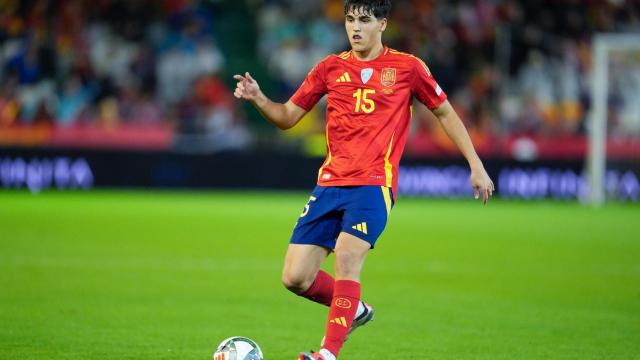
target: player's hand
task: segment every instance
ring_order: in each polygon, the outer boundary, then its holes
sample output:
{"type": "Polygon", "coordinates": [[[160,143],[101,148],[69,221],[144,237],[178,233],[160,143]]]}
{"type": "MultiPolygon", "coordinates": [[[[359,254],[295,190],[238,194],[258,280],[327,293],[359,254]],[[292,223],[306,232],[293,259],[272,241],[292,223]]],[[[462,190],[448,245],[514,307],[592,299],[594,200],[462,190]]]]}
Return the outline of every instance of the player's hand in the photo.
{"type": "Polygon", "coordinates": [[[234,96],[239,99],[243,99],[251,101],[256,101],[261,93],[260,88],[256,80],[252,78],[248,71],[244,76],[240,75],[234,75],[234,79],[238,81],[236,88],[234,92],[234,96]]]}
{"type": "Polygon", "coordinates": [[[479,198],[482,193],[483,204],[486,204],[493,193],[495,189],[493,182],[490,178],[486,171],[483,167],[479,167],[481,168],[472,169],[470,179],[473,188],[475,200],[479,198]]]}

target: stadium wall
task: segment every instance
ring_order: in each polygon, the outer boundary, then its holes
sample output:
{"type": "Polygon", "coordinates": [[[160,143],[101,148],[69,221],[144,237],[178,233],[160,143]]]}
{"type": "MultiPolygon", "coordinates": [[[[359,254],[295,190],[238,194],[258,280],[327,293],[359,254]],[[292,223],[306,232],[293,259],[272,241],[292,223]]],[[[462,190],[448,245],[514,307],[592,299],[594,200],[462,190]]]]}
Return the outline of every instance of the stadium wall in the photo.
{"type": "MultiPolygon", "coordinates": [[[[15,148],[0,150],[0,185],[5,189],[26,189],[35,193],[46,190],[88,190],[96,188],[196,189],[254,189],[309,190],[314,186],[318,168],[324,159],[277,152],[233,152],[204,155],[183,154],[168,152],[38,149],[15,148]]],[[[522,162],[497,158],[485,161],[486,167],[496,183],[499,197],[517,199],[538,199],[549,198],[561,200],[583,199],[588,193],[586,177],[582,161],[544,161],[522,162]]],[[[400,196],[433,197],[467,197],[472,194],[468,181],[469,171],[462,159],[452,160],[407,158],[401,163],[399,189],[400,196]]],[[[609,198],[624,201],[640,202],[640,164],[632,161],[609,162],[606,180],[606,190],[609,198]]]]}

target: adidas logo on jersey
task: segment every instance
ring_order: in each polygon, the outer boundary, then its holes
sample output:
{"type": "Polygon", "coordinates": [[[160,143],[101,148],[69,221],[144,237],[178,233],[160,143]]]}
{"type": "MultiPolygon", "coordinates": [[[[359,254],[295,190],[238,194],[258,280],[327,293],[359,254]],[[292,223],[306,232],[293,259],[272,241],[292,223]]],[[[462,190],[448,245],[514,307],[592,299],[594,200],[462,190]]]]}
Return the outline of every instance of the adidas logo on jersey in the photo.
{"type": "Polygon", "coordinates": [[[367,224],[366,222],[362,222],[362,223],[352,226],[352,229],[355,229],[365,234],[368,234],[367,228],[367,224]]]}
{"type": "Polygon", "coordinates": [[[349,75],[346,71],[341,77],[336,80],[336,82],[351,82],[351,80],[349,75]]]}

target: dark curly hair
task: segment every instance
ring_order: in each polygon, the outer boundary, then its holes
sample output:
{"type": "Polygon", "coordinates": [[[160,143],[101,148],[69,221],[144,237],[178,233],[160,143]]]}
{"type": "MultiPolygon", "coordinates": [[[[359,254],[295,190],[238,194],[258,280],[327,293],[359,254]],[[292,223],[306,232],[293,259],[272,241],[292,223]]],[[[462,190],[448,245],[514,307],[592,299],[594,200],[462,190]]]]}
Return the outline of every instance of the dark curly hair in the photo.
{"type": "Polygon", "coordinates": [[[391,0],[345,0],[344,7],[344,11],[345,15],[351,11],[357,10],[365,14],[374,16],[378,19],[388,18],[391,8],[391,0]]]}

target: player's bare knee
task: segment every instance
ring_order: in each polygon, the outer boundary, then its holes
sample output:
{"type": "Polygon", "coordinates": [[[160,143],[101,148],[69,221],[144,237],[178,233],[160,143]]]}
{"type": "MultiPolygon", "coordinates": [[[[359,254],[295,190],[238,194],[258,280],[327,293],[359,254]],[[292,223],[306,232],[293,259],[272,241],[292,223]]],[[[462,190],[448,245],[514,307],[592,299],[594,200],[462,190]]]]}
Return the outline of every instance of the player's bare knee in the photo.
{"type": "Polygon", "coordinates": [[[297,273],[290,271],[285,271],[282,276],[282,282],[285,288],[294,293],[299,294],[305,292],[311,285],[312,281],[308,277],[301,273],[297,273]]]}
{"type": "Polygon", "coordinates": [[[363,255],[357,251],[349,250],[342,250],[336,252],[335,257],[335,268],[336,278],[346,279],[353,278],[359,278],[360,269],[362,268],[363,255]]]}

